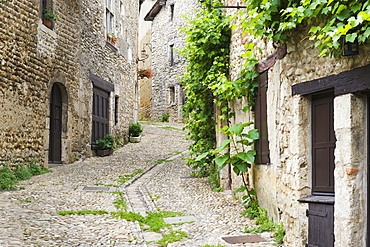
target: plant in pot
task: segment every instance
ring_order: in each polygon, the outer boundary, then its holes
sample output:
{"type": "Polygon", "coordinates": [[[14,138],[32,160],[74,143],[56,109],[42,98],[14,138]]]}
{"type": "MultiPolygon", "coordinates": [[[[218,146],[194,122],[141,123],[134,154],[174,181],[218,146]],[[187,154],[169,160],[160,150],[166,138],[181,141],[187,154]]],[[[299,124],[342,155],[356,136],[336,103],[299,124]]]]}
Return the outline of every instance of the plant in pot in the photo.
{"type": "Polygon", "coordinates": [[[50,8],[45,8],[43,12],[42,20],[44,25],[50,28],[52,28],[52,24],[54,20],[55,22],[59,17],[58,15],[52,12],[50,8]]]}
{"type": "Polygon", "coordinates": [[[140,142],[141,138],[141,134],[143,130],[141,125],[138,123],[132,123],[134,124],[130,124],[129,127],[130,142],[134,142],[135,143],[140,142]]]}
{"type": "Polygon", "coordinates": [[[103,139],[98,139],[96,142],[98,148],[97,151],[97,155],[102,156],[106,156],[112,154],[115,147],[115,142],[114,137],[108,134],[106,135],[105,135],[103,139]]]}

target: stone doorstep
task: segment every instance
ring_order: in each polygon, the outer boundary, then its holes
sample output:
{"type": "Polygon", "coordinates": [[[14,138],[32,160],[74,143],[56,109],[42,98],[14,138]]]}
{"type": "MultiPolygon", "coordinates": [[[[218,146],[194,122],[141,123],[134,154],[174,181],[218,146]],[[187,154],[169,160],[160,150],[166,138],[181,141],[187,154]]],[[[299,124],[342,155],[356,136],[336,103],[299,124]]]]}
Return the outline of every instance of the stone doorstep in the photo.
{"type": "Polygon", "coordinates": [[[222,239],[226,242],[230,244],[236,244],[251,243],[266,242],[266,240],[259,235],[255,234],[251,235],[235,236],[226,237],[222,237],[222,239]]]}

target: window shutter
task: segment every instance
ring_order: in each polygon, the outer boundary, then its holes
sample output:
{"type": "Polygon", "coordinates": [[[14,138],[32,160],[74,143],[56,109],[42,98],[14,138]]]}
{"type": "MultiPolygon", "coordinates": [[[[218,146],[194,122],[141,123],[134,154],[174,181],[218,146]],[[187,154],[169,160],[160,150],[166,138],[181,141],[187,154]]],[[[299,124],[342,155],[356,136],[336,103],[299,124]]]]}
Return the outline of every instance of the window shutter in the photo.
{"type": "Polygon", "coordinates": [[[268,76],[267,71],[259,75],[258,80],[258,93],[255,106],[255,125],[259,132],[259,139],[256,143],[256,152],[257,150],[256,163],[259,164],[266,164],[270,163],[269,152],[268,132],[267,125],[267,96],[268,76]]]}

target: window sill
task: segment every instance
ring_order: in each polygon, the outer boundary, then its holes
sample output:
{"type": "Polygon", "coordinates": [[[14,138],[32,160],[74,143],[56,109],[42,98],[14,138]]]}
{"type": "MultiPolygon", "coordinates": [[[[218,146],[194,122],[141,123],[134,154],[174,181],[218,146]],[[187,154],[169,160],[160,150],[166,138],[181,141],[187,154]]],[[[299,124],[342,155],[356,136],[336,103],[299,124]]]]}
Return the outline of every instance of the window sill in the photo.
{"type": "Polygon", "coordinates": [[[106,47],[107,47],[113,51],[113,52],[117,52],[118,50],[114,45],[107,41],[106,42],[106,47]]]}
{"type": "Polygon", "coordinates": [[[313,203],[330,204],[334,204],[335,202],[335,197],[333,196],[323,196],[314,195],[306,197],[297,200],[300,202],[305,203],[313,203]]]}

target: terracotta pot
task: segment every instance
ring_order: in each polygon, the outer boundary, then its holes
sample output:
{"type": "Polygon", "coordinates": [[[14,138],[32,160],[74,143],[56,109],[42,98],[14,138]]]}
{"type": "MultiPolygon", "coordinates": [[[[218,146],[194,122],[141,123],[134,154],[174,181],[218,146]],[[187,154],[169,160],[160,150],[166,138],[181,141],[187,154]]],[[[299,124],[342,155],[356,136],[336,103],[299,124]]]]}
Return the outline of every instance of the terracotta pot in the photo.
{"type": "Polygon", "coordinates": [[[52,26],[53,22],[51,20],[44,18],[42,20],[43,25],[47,26],[48,28],[52,28],[52,26]]]}

